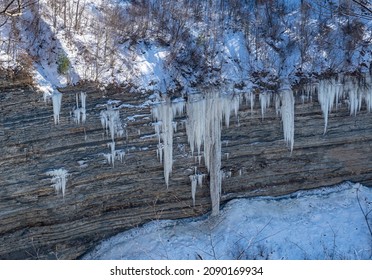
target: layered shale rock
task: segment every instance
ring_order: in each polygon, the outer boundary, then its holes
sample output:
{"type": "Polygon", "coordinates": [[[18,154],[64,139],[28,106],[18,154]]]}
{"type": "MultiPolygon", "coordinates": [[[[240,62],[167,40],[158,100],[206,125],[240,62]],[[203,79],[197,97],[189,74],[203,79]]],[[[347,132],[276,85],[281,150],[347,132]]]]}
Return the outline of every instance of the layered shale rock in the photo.
{"type": "MultiPolygon", "coordinates": [[[[118,89],[99,90],[93,85],[62,89],[62,104],[59,116],[59,124],[55,125],[51,98],[44,103],[42,94],[27,86],[0,80],[0,95],[0,259],[75,259],[82,255],[101,239],[152,220],[161,219],[175,219],[200,215],[210,210],[209,175],[202,158],[200,166],[198,156],[191,154],[186,133],[186,116],[181,114],[175,117],[177,131],[173,133],[173,165],[168,188],[165,184],[163,166],[159,161],[159,141],[154,129],[154,122],[146,93],[142,95],[118,89]],[[195,189],[195,207],[192,200],[190,179],[195,173],[195,166],[202,175],[202,186],[195,189]],[[86,95],[85,122],[76,120],[76,110],[82,108],[79,97],[82,90],[86,95]],[[110,122],[122,125],[122,133],[116,131],[112,139],[110,122]],[[58,192],[56,184],[63,184],[61,174],[65,174],[65,193],[58,192]],[[106,110],[116,110],[119,116],[111,115],[106,110]]],[[[283,139],[283,123],[273,107],[269,107],[262,118],[258,95],[252,95],[257,100],[252,112],[250,104],[241,103],[237,116],[231,115],[229,128],[223,126],[221,137],[221,168],[223,175],[221,199],[222,203],[234,198],[263,195],[277,196],[299,190],[334,184],[349,180],[372,186],[372,118],[363,104],[360,112],[351,116],[345,99],[338,109],[329,113],[327,131],[324,135],[324,119],[317,95],[313,94],[309,100],[304,100],[300,93],[295,93],[294,140],[293,152],[283,139]]]]}

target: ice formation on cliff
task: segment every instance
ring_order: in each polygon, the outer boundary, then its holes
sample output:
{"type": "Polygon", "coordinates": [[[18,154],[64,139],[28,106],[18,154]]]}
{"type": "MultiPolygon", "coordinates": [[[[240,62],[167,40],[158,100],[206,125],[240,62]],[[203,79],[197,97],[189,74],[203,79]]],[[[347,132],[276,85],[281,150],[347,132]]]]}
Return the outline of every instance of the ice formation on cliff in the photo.
{"type": "MultiPolygon", "coordinates": [[[[173,102],[169,99],[160,103],[151,110],[155,120],[154,127],[159,140],[157,154],[164,166],[164,175],[167,186],[169,185],[169,177],[172,170],[173,160],[173,134],[177,127],[174,117],[183,115],[186,111],[186,132],[191,154],[200,165],[202,156],[209,175],[209,182],[212,205],[212,215],[216,215],[219,210],[222,180],[224,175],[221,170],[221,133],[223,122],[228,128],[232,111],[237,117],[240,103],[240,95],[223,94],[219,91],[208,90],[202,94],[193,94],[188,96],[187,102],[173,102]]],[[[301,99],[303,103],[312,100],[313,95],[318,94],[318,98],[324,118],[324,134],[327,130],[328,118],[330,111],[339,107],[340,100],[348,97],[349,108],[352,115],[361,109],[363,99],[366,104],[367,110],[372,111],[372,100],[371,79],[368,75],[364,83],[357,83],[356,79],[350,78],[344,79],[345,83],[340,83],[338,79],[329,79],[307,85],[301,90],[301,99]]],[[[267,109],[270,105],[272,97],[274,98],[276,113],[281,115],[284,139],[292,153],[294,146],[294,139],[295,97],[290,84],[284,81],[279,90],[273,97],[271,92],[260,92],[259,97],[262,118],[264,118],[267,109]]],[[[202,178],[196,173],[189,176],[191,184],[192,199],[194,205],[196,189],[200,184],[202,178]]],[[[244,98],[253,111],[255,95],[251,93],[245,93],[244,98]]]]}
{"type": "Polygon", "coordinates": [[[61,108],[62,98],[62,93],[55,91],[52,95],[52,100],[53,108],[54,120],[55,124],[59,124],[59,117],[61,108]]]}
{"type": "Polygon", "coordinates": [[[244,94],[244,97],[246,101],[247,106],[249,104],[250,106],[251,114],[253,114],[253,110],[255,102],[255,97],[254,92],[253,94],[250,90],[250,92],[244,94]]]}
{"type": "Polygon", "coordinates": [[[290,148],[292,154],[294,143],[294,98],[292,90],[289,88],[285,89],[280,90],[281,109],[281,114],[283,125],[284,139],[290,147],[290,148]]]}
{"type": "Polygon", "coordinates": [[[318,100],[320,104],[324,119],[324,134],[325,134],[327,130],[328,120],[328,116],[331,111],[332,110],[335,103],[335,101],[337,105],[340,92],[339,93],[340,88],[337,85],[335,79],[332,79],[328,80],[322,80],[319,82],[318,89],[318,100]],[[337,96],[337,101],[336,99],[337,96]]]}
{"type": "Polygon", "coordinates": [[[171,102],[171,101],[168,97],[165,102],[162,102],[152,108],[152,113],[153,117],[157,122],[154,123],[156,133],[158,137],[158,145],[157,154],[163,164],[164,168],[164,176],[167,187],[169,186],[169,178],[172,171],[173,163],[173,131],[176,130],[176,124],[174,124],[174,118],[178,115],[182,115],[184,108],[185,104],[183,100],[175,102],[171,102]]]}
{"type": "Polygon", "coordinates": [[[82,92],[81,91],[80,96],[81,107],[79,107],[79,96],[80,95],[76,94],[76,107],[73,112],[74,116],[74,121],[78,124],[80,124],[80,122],[84,124],[86,120],[86,93],[82,92]]]}
{"type": "Polygon", "coordinates": [[[59,168],[61,169],[55,169],[46,173],[48,176],[52,176],[51,182],[53,183],[52,187],[54,187],[57,193],[61,191],[64,198],[67,180],[68,172],[63,168],[59,168]]]}
{"type": "MultiPolygon", "coordinates": [[[[219,210],[219,206],[221,190],[221,129],[223,121],[227,127],[230,121],[230,115],[233,111],[237,115],[240,103],[240,99],[239,95],[224,95],[218,92],[210,91],[203,95],[195,94],[190,96],[186,105],[186,112],[187,116],[186,129],[188,140],[192,155],[196,149],[199,162],[203,151],[205,165],[209,171],[210,177],[210,189],[212,204],[212,215],[216,215],[219,210]]],[[[168,99],[153,107],[152,112],[153,116],[156,121],[154,124],[156,133],[159,140],[157,153],[161,160],[163,160],[165,181],[167,186],[169,185],[169,177],[172,170],[173,158],[173,133],[175,129],[174,120],[176,116],[182,115],[185,110],[185,102],[172,102],[168,99]]],[[[195,201],[195,190],[202,177],[198,177],[198,175],[191,175],[192,191],[193,201],[195,201]]]]}
{"type": "Polygon", "coordinates": [[[121,150],[115,150],[115,136],[122,137],[124,133],[124,129],[120,119],[120,114],[119,110],[112,107],[108,106],[106,110],[101,111],[100,117],[102,126],[105,130],[109,136],[110,134],[111,142],[107,144],[111,152],[107,154],[103,154],[109,164],[111,164],[114,168],[115,159],[119,159],[122,163],[125,152],[121,150]]]}
{"type": "Polygon", "coordinates": [[[372,108],[372,90],[371,75],[365,75],[361,78],[357,79],[357,78],[348,76],[342,77],[342,83],[334,78],[322,80],[319,83],[317,88],[318,94],[318,98],[324,118],[325,125],[324,130],[324,134],[327,131],[328,119],[329,114],[334,107],[338,108],[341,100],[344,100],[348,103],[350,114],[355,116],[362,108],[364,99],[367,110],[370,112],[372,108]]]}
{"type": "Polygon", "coordinates": [[[196,190],[197,187],[201,187],[203,182],[203,178],[205,177],[205,174],[198,173],[195,167],[195,174],[193,174],[189,176],[191,183],[191,193],[193,202],[193,206],[195,206],[195,202],[196,190]]]}
{"type": "Polygon", "coordinates": [[[262,119],[264,119],[264,116],[268,107],[270,107],[271,95],[271,94],[272,93],[268,92],[263,91],[265,92],[260,92],[259,96],[261,111],[262,119]]]}

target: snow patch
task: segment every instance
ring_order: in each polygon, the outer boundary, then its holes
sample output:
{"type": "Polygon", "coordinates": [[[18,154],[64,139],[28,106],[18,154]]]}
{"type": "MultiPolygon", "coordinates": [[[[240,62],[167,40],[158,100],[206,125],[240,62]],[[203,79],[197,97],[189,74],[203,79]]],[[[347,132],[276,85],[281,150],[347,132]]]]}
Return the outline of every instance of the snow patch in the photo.
{"type": "Polygon", "coordinates": [[[141,227],[126,231],[104,241],[89,253],[85,255],[82,259],[168,259],[200,259],[225,260],[264,259],[279,260],[283,259],[296,260],[365,259],[371,259],[372,252],[371,241],[371,236],[363,214],[358,204],[358,199],[365,212],[372,211],[372,189],[358,184],[345,183],[338,186],[303,191],[280,197],[262,197],[234,200],[227,203],[221,211],[220,216],[211,218],[207,216],[173,221],[167,220],[154,221],[141,227]]]}

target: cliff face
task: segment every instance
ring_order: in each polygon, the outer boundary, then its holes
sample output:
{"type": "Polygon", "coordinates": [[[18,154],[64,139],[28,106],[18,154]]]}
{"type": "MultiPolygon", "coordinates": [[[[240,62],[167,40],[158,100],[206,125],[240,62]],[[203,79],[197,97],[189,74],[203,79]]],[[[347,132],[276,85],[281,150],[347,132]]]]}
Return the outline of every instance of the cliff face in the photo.
{"type": "MultiPolygon", "coordinates": [[[[144,105],[146,95],[131,94],[115,89],[102,92],[92,86],[64,89],[59,124],[54,124],[52,103],[44,103],[42,94],[36,92],[30,87],[13,84],[0,80],[0,221],[0,259],[48,258],[71,259],[77,258],[101,239],[155,219],[175,219],[203,214],[210,210],[209,177],[204,178],[203,187],[196,190],[196,205],[192,206],[190,178],[199,162],[191,155],[183,122],[184,117],[179,117],[178,128],[173,137],[173,169],[167,189],[164,180],[163,167],[156,155],[158,140],[155,134],[150,107],[144,105]],[[100,120],[101,111],[105,109],[108,100],[116,100],[116,106],[121,104],[120,117],[126,133],[115,137],[115,146],[126,153],[123,162],[115,160],[115,167],[109,165],[103,154],[110,153],[110,137],[105,133],[100,120]],[[82,90],[87,93],[86,122],[82,124],[74,123],[72,111],[76,103],[76,93],[82,90]],[[68,172],[65,196],[54,190],[48,171],[64,167],[68,172]]],[[[364,109],[355,116],[351,116],[345,105],[330,114],[327,133],[323,135],[324,119],[316,96],[312,96],[312,101],[302,103],[300,96],[295,94],[295,142],[292,154],[284,143],[282,123],[274,108],[269,108],[263,120],[257,104],[252,112],[249,105],[241,104],[237,117],[231,116],[230,128],[222,127],[222,169],[227,176],[222,183],[222,202],[239,197],[263,195],[280,195],[301,189],[314,188],[349,180],[372,186],[372,128],[371,115],[364,109]]],[[[203,163],[198,170],[207,173],[203,163]]]]}

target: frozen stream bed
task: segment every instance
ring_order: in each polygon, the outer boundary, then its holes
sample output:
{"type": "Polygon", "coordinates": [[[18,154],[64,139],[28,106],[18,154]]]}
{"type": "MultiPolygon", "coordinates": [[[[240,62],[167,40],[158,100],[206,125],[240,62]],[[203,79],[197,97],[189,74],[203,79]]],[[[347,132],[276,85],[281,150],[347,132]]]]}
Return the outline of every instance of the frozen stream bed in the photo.
{"type": "Polygon", "coordinates": [[[293,194],[277,198],[269,197],[262,197],[234,200],[226,204],[217,217],[204,216],[199,218],[179,220],[175,221],[165,220],[154,221],[143,226],[124,232],[104,241],[89,253],[85,255],[83,259],[270,259],[372,259],[372,235],[367,223],[372,227],[372,188],[347,182],[336,186],[307,191],[300,191],[293,194]]]}

